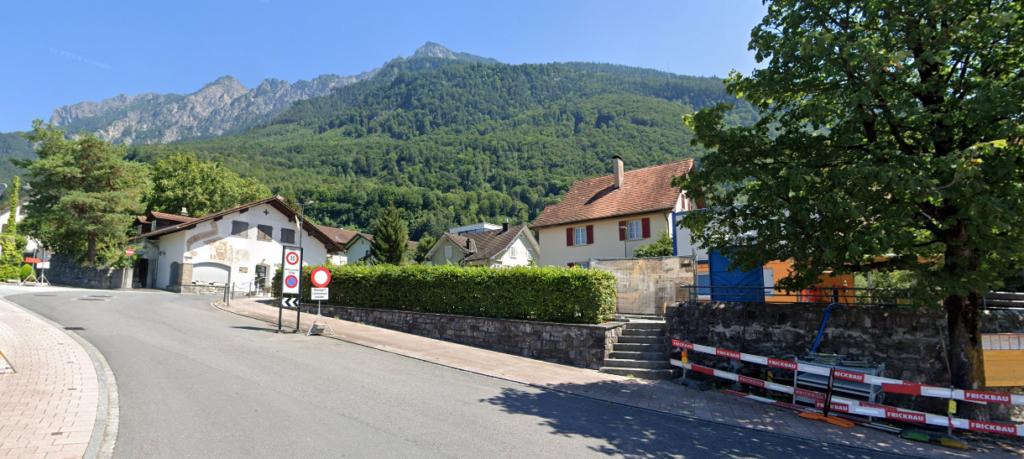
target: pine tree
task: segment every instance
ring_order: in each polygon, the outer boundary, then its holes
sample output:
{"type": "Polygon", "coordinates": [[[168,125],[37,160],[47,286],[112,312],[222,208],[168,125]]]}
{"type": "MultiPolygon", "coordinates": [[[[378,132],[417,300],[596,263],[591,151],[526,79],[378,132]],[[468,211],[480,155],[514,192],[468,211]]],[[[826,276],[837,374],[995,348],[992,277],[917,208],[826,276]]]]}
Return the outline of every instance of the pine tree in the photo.
{"type": "Polygon", "coordinates": [[[37,120],[33,122],[33,131],[22,134],[28,140],[39,145],[37,150],[38,160],[13,160],[16,165],[29,170],[33,188],[33,199],[26,204],[28,215],[23,223],[28,232],[44,246],[91,264],[95,262],[98,248],[104,244],[123,240],[129,233],[133,219],[146,210],[141,198],[149,193],[152,186],[146,165],[125,160],[124,147],[108,143],[88,133],[76,140],[65,139],[65,132],[37,120]]]}
{"type": "Polygon", "coordinates": [[[0,244],[2,244],[0,251],[0,276],[5,279],[15,277],[22,263],[22,251],[24,247],[24,242],[19,243],[19,239],[17,235],[17,217],[19,196],[18,192],[20,185],[20,178],[15,176],[13,180],[11,190],[9,194],[9,207],[10,211],[8,220],[2,231],[2,235],[0,235],[0,244]]]}
{"type": "Polygon", "coordinates": [[[408,249],[408,230],[405,222],[401,220],[398,210],[391,201],[388,206],[381,210],[375,228],[374,240],[371,246],[371,258],[377,262],[398,265],[405,261],[405,255],[408,249]]]}

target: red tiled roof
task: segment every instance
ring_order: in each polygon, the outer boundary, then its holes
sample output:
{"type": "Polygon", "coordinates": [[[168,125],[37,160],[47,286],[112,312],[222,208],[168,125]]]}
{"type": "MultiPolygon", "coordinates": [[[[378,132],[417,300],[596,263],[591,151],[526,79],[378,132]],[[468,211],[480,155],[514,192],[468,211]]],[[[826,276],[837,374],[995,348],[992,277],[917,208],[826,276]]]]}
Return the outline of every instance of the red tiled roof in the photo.
{"type": "Polygon", "coordinates": [[[158,220],[164,220],[176,222],[181,223],[188,223],[197,220],[197,218],[195,218],[174,214],[165,213],[161,212],[151,211],[150,214],[152,217],[158,220]]]}
{"type": "Polygon", "coordinates": [[[613,187],[614,179],[612,174],[575,182],[561,203],[547,206],[531,227],[535,229],[565,224],[650,212],[669,210],[674,209],[681,191],[671,185],[672,177],[684,175],[693,169],[693,160],[683,160],[676,162],[624,172],[623,186],[618,189],[613,187]]]}
{"type": "Polygon", "coordinates": [[[361,233],[351,230],[347,230],[340,228],[336,228],[320,225],[315,225],[325,234],[336,242],[342,245],[346,244],[356,235],[361,233]]]}

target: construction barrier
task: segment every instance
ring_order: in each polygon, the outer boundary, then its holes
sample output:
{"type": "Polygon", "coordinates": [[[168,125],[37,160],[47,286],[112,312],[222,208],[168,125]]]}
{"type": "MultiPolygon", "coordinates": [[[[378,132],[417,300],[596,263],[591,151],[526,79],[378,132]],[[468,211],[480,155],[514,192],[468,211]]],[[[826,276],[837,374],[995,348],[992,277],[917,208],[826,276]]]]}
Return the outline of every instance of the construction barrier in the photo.
{"type": "MultiPolygon", "coordinates": [[[[854,400],[833,395],[829,410],[840,413],[880,418],[943,427],[952,427],[966,430],[1019,436],[1024,438],[1024,425],[993,422],[984,422],[955,418],[854,400]]],[[[699,365],[686,363],[673,359],[672,365],[693,371],[769,390],[807,398],[814,400],[816,409],[823,409],[827,394],[740,375],[699,365]]],[[[789,408],[802,410],[806,409],[797,405],[781,402],[761,397],[751,396],[758,400],[789,408]]]]}
{"type": "MultiPolygon", "coordinates": [[[[883,392],[939,398],[979,403],[992,403],[1024,406],[1024,395],[997,393],[944,388],[860,373],[852,371],[835,369],[835,378],[861,383],[881,386],[883,392]]],[[[672,345],[678,348],[773,367],[825,376],[829,376],[831,370],[827,367],[765,357],[690,343],[673,339],[672,345]]]]}

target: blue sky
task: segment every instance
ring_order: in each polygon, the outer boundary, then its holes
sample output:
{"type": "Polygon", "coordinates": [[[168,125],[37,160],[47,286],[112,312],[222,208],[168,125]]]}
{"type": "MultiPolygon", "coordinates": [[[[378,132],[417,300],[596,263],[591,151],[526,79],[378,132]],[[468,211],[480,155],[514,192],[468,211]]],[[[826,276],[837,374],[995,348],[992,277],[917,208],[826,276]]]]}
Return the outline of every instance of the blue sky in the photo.
{"type": "Polygon", "coordinates": [[[766,12],[758,0],[594,1],[520,1],[508,2],[457,1],[448,2],[256,0],[234,1],[80,1],[2,2],[0,11],[0,133],[28,129],[33,118],[48,120],[53,107],[90,100],[97,101],[124,93],[191,93],[222,75],[232,75],[249,88],[270,77],[293,81],[330,73],[350,75],[374,68],[399,55],[409,56],[426,41],[435,41],[452,49],[494,58],[511,64],[577,61],[604,62],[659,69],[687,75],[724,76],[733,68],[747,73],[757,64],[747,48],[750,31],[766,12]]]}

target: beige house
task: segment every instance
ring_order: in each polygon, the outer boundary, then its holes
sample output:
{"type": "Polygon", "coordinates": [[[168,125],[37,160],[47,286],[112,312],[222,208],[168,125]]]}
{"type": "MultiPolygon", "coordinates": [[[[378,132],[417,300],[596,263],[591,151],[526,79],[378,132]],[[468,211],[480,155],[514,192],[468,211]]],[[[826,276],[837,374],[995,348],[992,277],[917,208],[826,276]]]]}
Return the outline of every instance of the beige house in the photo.
{"type": "Polygon", "coordinates": [[[434,265],[444,265],[498,267],[527,266],[539,256],[539,245],[529,229],[524,225],[510,226],[506,223],[499,229],[491,229],[469,232],[456,232],[457,228],[443,234],[426,255],[428,262],[434,265]]]}
{"type": "Polygon", "coordinates": [[[539,232],[540,248],[543,253],[539,264],[545,266],[588,267],[591,258],[612,258],[631,257],[635,247],[653,242],[661,231],[673,232],[672,213],[696,208],[693,202],[671,184],[673,178],[692,172],[693,160],[686,160],[624,172],[622,158],[615,156],[612,174],[575,182],[561,203],[546,207],[531,227],[539,232]]]}

